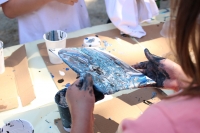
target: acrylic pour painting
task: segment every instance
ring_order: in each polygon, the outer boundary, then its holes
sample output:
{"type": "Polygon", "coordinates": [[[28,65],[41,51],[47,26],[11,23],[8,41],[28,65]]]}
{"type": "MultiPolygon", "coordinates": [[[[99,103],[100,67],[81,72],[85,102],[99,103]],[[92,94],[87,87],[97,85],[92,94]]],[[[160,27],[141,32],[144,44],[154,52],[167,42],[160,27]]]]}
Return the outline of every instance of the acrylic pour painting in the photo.
{"type": "Polygon", "coordinates": [[[81,77],[85,77],[83,76],[87,73],[89,73],[92,75],[95,88],[100,92],[104,94],[112,94],[119,91],[127,89],[131,89],[141,87],[147,86],[155,83],[154,81],[133,68],[125,63],[121,61],[109,53],[108,53],[97,48],[66,48],[62,49],[56,49],[52,50],[52,49],[49,50],[58,56],[73,70],[81,77]]]}

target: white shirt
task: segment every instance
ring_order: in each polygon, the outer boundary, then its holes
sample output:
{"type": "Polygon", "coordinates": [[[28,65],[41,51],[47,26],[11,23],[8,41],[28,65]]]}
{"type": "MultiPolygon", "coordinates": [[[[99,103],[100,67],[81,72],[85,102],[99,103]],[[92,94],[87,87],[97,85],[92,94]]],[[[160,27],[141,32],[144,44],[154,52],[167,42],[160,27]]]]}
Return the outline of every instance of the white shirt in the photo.
{"type": "Polygon", "coordinates": [[[122,32],[131,36],[138,38],[140,38],[146,35],[146,33],[142,28],[140,24],[140,22],[145,21],[150,19],[154,16],[158,15],[159,11],[155,2],[155,0],[105,0],[106,7],[107,13],[110,19],[115,26],[122,32]]]}
{"type": "Polygon", "coordinates": [[[0,5],[8,1],[9,0],[0,0],[0,5]]]}
{"type": "Polygon", "coordinates": [[[74,6],[63,4],[56,1],[53,1],[45,5],[41,8],[38,10],[19,17],[18,18],[20,44],[26,43],[29,42],[43,38],[43,34],[48,32],[52,30],[62,30],[68,33],[69,32],[75,31],[90,26],[90,22],[86,6],[84,0],[79,0],[74,6]]]}

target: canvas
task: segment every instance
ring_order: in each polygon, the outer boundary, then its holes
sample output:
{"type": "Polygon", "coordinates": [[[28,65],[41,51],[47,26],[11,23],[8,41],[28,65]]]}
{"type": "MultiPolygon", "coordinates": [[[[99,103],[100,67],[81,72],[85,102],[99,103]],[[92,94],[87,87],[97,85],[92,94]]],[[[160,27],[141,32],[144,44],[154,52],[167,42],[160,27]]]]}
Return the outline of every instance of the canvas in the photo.
{"type": "Polygon", "coordinates": [[[66,48],[62,49],[56,49],[52,50],[52,49],[49,50],[58,56],[73,70],[82,78],[86,73],[90,73],[92,75],[94,84],[94,88],[98,91],[104,94],[113,94],[116,92],[127,89],[131,89],[141,87],[148,86],[156,83],[151,79],[141,73],[133,68],[122,61],[121,61],[109,53],[98,48],[66,48]]]}

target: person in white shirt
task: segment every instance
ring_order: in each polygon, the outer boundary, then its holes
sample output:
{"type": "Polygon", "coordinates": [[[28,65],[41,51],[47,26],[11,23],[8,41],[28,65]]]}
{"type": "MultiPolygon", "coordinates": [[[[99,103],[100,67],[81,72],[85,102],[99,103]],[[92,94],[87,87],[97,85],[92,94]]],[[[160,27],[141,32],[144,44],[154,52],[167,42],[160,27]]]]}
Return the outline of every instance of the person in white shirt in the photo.
{"type": "MultiPolygon", "coordinates": [[[[10,18],[17,18],[18,20],[19,32],[20,44],[26,43],[29,42],[43,38],[43,34],[48,32],[52,30],[62,30],[68,33],[69,32],[75,31],[90,26],[90,22],[86,6],[84,0],[8,0],[8,1],[2,4],[2,8],[5,15],[10,18]]],[[[4,0],[0,0],[1,1],[6,1],[4,0]]]]}

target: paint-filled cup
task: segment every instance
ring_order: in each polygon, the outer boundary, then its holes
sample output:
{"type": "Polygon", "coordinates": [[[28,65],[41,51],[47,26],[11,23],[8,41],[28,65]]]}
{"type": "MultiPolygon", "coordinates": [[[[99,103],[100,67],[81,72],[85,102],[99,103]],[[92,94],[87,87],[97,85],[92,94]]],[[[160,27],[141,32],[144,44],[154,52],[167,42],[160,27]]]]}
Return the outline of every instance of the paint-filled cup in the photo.
{"type": "Polygon", "coordinates": [[[62,90],[61,90],[58,92],[57,93],[55,96],[55,101],[57,104],[57,105],[60,115],[62,122],[63,128],[68,132],[72,131],[71,130],[71,116],[69,108],[67,104],[65,96],[67,88],[66,90],[66,88],[62,90]]]}
{"type": "Polygon", "coordinates": [[[81,46],[86,47],[101,47],[101,41],[99,37],[98,36],[97,34],[96,36],[92,36],[84,38],[83,43],[83,45],[81,46]]]}
{"type": "Polygon", "coordinates": [[[3,43],[4,42],[0,41],[0,74],[2,74],[5,70],[4,58],[3,49],[3,43]]]}
{"type": "Polygon", "coordinates": [[[58,57],[56,55],[49,51],[49,49],[61,48],[65,48],[66,46],[67,33],[63,31],[59,30],[55,30],[51,31],[43,35],[43,37],[45,41],[46,45],[49,58],[50,62],[53,64],[60,64],[64,62],[58,57]]]}
{"type": "Polygon", "coordinates": [[[1,128],[0,129],[0,133],[34,133],[34,129],[31,123],[25,120],[17,119],[19,120],[13,120],[7,123],[1,128]]]}

